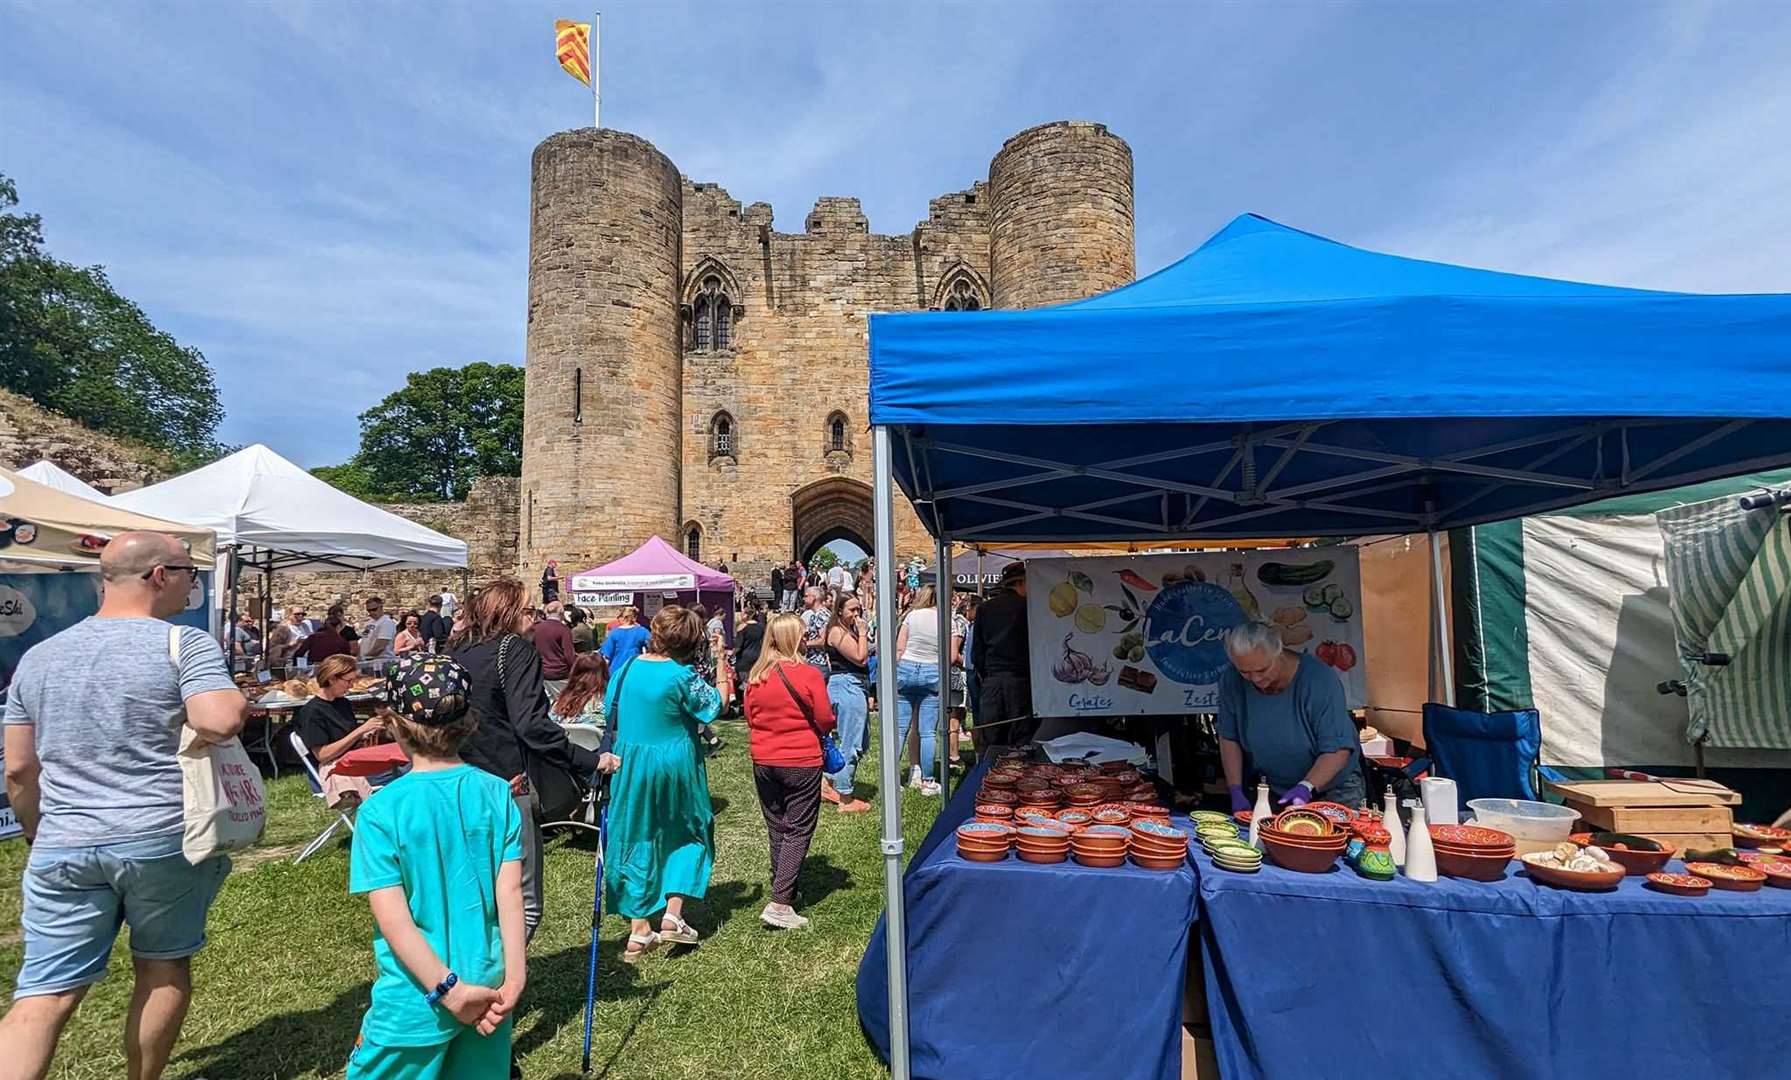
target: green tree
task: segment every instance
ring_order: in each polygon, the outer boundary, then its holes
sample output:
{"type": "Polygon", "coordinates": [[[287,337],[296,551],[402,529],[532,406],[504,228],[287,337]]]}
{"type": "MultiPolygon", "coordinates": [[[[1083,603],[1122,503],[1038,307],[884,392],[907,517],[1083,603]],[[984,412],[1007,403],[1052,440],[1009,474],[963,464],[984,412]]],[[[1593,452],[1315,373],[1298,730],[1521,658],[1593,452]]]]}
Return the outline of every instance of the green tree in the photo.
{"type": "Polygon", "coordinates": [[[57,260],[44,251],[40,216],[12,212],[19,202],[15,183],[0,175],[0,385],[96,430],[187,456],[205,457],[216,452],[215,433],[224,416],[211,368],[198,350],[180,345],[172,336],[156,328],[136,304],[116,293],[101,267],[79,267],[57,260]]]}
{"type": "Polygon", "coordinates": [[[524,382],[523,368],[513,365],[474,363],[461,368],[442,367],[410,374],[404,386],[361,415],[360,449],[349,464],[313,472],[356,496],[403,500],[463,500],[479,475],[520,475],[524,382]]]}
{"type": "Polygon", "coordinates": [[[816,573],[825,573],[840,562],[838,555],[829,547],[821,547],[809,561],[809,568],[816,573]]]}
{"type": "Polygon", "coordinates": [[[366,501],[397,501],[390,493],[379,490],[365,468],[355,460],[341,465],[316,467],[310,470],[313,475],[349,494],[366,501]]]}

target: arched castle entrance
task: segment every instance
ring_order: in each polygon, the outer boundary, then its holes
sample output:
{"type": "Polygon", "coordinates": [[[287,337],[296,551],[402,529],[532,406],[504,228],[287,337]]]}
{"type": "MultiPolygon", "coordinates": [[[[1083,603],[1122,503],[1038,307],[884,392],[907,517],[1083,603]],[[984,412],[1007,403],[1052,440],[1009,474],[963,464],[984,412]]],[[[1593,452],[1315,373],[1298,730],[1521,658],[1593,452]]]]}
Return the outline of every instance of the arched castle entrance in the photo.
{"type": "Polygon", "coordinates": [[[797,490],[791,495],[793,557],[806,563],[821,547],[835,540],[845,539],[857,545],[868,553],[874,550],[872,542],[874,532],[871,489],[868,485],[848,478],[835,476],[816,481],[797,490]]]}

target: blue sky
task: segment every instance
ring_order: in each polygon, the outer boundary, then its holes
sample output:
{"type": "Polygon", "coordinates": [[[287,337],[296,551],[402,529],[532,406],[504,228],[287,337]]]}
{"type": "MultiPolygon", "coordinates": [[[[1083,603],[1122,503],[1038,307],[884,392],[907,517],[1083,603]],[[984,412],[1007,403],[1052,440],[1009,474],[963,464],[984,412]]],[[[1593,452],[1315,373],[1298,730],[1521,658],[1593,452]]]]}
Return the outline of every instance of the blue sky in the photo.
{"type": "MultiPolygon", "coordinates": [[[[859,195],[876,232],[907,233],[932,197],[979,180],[1005,137],[1032,124],[1064,117],[1104,121],[1135,151],[1138,272],[1156,270],[1246,209],[1362,246],[1515,271],[1695,291],[1791,291],[1791,23],[1778,3],[1206,4],[983,2],[692,3],[628,0],[605,7],[603,63],[605,123],[650,138],[693,179],[720,182],[742,201],[771,201],[779,228],[794,232],[819,194],[859,195]]],[[[566,3],[34,3],[0,4],[0,171],[13,176],[59,257],[106,265],[119,287],[215,366],[226,406],[225,441],[263,441],[305,465],[337,463],[355,450],[357,416],[417,369],[476,360],[522,362],[530,150],[546,134],[589,122],[589,97],[552,60],[552,19],[589,15],[566,3]]]]}

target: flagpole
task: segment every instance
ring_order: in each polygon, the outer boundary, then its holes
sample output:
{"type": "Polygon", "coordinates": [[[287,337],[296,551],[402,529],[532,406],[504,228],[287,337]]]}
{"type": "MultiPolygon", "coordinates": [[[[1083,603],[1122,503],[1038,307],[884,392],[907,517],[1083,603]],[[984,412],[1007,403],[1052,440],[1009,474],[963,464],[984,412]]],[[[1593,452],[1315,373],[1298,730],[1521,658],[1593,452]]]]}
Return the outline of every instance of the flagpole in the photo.
{"type": "Polygon", "coordinates": [[[599,72],[600,64],[600,11],[594,14],[591,31],[590,48],[590,71],[593,94],[593,127],[601,128],[600,111],[599,72]]]}

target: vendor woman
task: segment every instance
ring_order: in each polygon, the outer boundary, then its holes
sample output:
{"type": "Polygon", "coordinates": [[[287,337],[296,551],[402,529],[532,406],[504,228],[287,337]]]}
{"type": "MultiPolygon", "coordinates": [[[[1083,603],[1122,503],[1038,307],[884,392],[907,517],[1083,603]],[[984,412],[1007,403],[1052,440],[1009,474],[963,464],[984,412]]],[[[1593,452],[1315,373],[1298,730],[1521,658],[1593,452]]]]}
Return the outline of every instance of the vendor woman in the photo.
{"type": "Polygon", "coordinates": [[[1267,781],[1278,805],[1301,805],[1318,798],[1355,808],[1366,798],[1365,780],[1359,762],[1359,735],[1346,706],[1344,689],[1336,672],[1314,656],[1286,650],[1276,627],[1248,621],[1230,630],[1225,642],[1231,668],[1220,676],[1217,727],[1221,761],[1234,812],[1251,808],[1252,800],[1245,787],[1246,776],[1259,775],[1267,781]]]}

